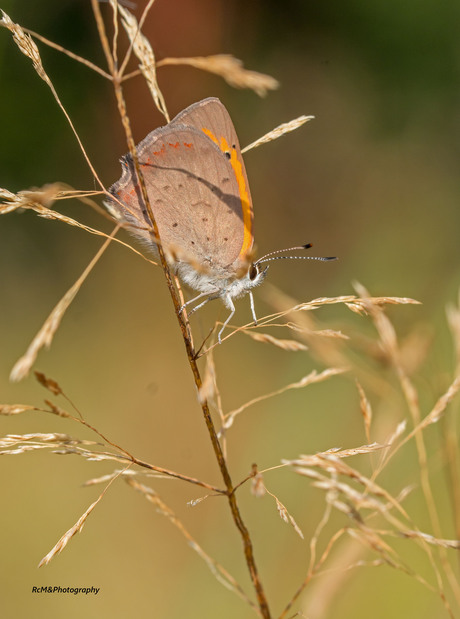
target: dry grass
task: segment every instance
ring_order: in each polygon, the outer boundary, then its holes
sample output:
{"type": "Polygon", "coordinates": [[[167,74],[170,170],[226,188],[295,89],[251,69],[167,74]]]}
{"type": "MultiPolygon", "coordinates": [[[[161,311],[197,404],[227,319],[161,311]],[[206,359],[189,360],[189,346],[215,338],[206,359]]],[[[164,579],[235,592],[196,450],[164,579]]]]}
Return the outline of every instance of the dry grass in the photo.
{"type": "Polygon", "coordinates": [[[284,135],[299,128],[307,122],[314,119],[314,116],[308,116],[302,115],[302,116],[280,125],[266,134],[242,149],[243,154],[244,153],[252,149],[275,140],[284,135]]]}
{"type": "Polygon", "coordinates": [[[248,70],[243,67],[242,61],[227,54],[213,55],[215,56],[187,58],[166,58],[157,63],[159,67],[164,66],[185,65],[200,69],[217,75],[221,77],[230,85],[237,88],[246,88],[254,90],[259,96],[264,97],[271,90],[279,88],[279,82],[271,76],[248,70]]]}
{"type": "MultiPolygon", "coordinates": [[[[417,365],[408,354],[385,310],[386,306],[414,305],[416,300],[394,297],[372,297],[362,285],[355,284],[356,294],[297,302],[268,284],[264,292],[275,311],[258,322],[231,329],[224,340],[244,334],[254,340],[254,345],[272,346],[280,354],[307,354],[323,367],[283,387],[257,395],[234,410],[225,410],[219,391],[219,373],[213,358],[215,343],[194,346],[189,324],[178,316],[199,401],[223,480],[220,488],[184,474],[144,462],[97,430],[66,396],[58,382],[37,372],[35,377],[53,398],[63,399],[72,413],[48,399],[44,408],[26,404],[1,404],[0,415],[45,414],[57,416],[95,432],[96,442],[60,433],[11,434],[0,440],[0,454],[15,456],[44,449],[60,455],[78,455],[94,462],[113,462],[113,473],[88,480],[87,485],[106,484],[100,495],[39,563],[44,566],[60,553],[83,526],[113,483],[122,478],[177,529],[218,580],[261,617],[274,617],[257,571],[252,540],[239,509],[238,490],[250,482],[254,497],[271,497],[282,520],[291,525],[302,539],[304,534],[280,498],[268,489],[271,471],[282,468],[285,475],[298,475],[321,494],[324,510],[309,541],[310,553],[309,565],[293,595],[286,592],[285,607],[278,617],[288,617],[301,608],[305,616],[327,617],[327,603],[318,615],[306,593],[315,590],[318,574],[327,580],[328,591],[338,595],[345,582],[342,575],[352,569],[385,565],[413,579],[437,595],[447,615],[454,617],[460,608],[460,588],[453,550],[459,550],[459,539],[446,539],[430,476],[431,464],[425,437],[427,429],[442,420],[450,429],[445,435],[446,470],[450,471],[453,517],[460,534],[459,466],[453,403],[460,388],[460,307],[449,306],[447,314],[457,357],[453,376],[429,412],[421,409],[418,390],[413,375],[417,365]],[[228,469],[227,446],[235,419],[255,405],[295,389],[304,389],[327,380],[332,388],[338,375],[357,387],[357,413],[361,415],[367,444],[347,449],[332,448],[322,452],[285,459],[260,472],[255,465],[246,478],[233,483],[228,469]],[[174,478],[206,489],[209,494],[191,503],[196,506],[211,495],[225,498],[241,539],[256,601],[223,566],[210,556],[153,488],[137,480],[141,475],[153,484],[156,477],[174,478]],[[357,342],[361,342],[360,357],[373,362],[376,356],[390,371],[405,401],[405,410],[398,411],[398,419],[382,441],[375,440],[376,413],[366,392],[370,385],[380,388],[387,379],[374,370],[373,376],[356,357],[357,342]],[[419,464],[412,483],[420,485],[430,520],[430,532],[421,530],[403,503],[412,491],[410,487],[387,488],[380,480],[393,463],[396,454],[414,443],[419,464]],[[364,342],[355,334],[323,326],[318,317],[332,304],[354,313],[362,323],[373,323],[375,337],[364,342]],[[430,577],[422,577],[417,568],[406,563],[393,541],[401,538],[421,548],[431,569],[430,577]],[[330,529],[335,513],[347,515],[348,525],[330,529]],[[205,362],[204,375],[196,360],[201,356],[205,362]],[[340,567],[338,557],[347,557],[347,567],[340,567]],[[279,338],[267,330],[284,333],[279,338]]],[[[1,25],[9,30],[18,46],[50,89],[73,130],[84,157],[101,189],[96,192],[74,191],[58,184],[16,194],[1,188],[0,216],[22,208],[34,211],[38,216],[79,227],[83,231],[105,237],[104,243],[73,286],[65,293],[12,371],[11,380],[21,380],[32,370],[42,346],[50,346],[67,310],[96,263],[115,238],[119,225],[108,235],[63,215],[52,207],[61,200],[77,198],[99,210],[91,198],[107,194],[45,70],[34,38],[82,63],[113,82],[129,148],[137,161],[121,85],[139,72],[144,76],[155,104],[168,120],[168,111],[157,82],[157,69],[164,66],[185,65],[215,73],[237,88],[250,88],[262,96],[279,84],[273,78],[244,69],[241,62],[229,56],[167,59],[157,64],[152,47],[140,30],[153,2],[149,2],[139,25],[130,11],[112,0],[113,28],[109,37],[98,3],[94,0],[93,8],[107,62],[108,71],[17,25],[3,12],[1,25]],[[129,38],[129,50],[121,63],[118,58],[119,20],[129,38]],[[125,73],[132,52],[138,60],[138,70],[125,73]]],[[[253,148],[298,128],[311,117],[304,116],[278,127],[246,148],[253,148]]],[[[183,296],[177,281],[170,276],[164,257],[160,256],[176,309],[183,304],[183,296]]],[[[424,343],[413,337],[410,349],[424,350],[424,343]]]]}

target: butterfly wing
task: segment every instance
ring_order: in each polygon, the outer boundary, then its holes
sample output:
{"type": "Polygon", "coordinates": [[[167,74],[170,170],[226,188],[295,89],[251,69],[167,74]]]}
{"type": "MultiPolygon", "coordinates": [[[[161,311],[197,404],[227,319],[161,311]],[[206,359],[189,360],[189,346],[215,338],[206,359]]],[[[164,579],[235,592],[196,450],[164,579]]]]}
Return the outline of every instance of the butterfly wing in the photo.
{"type": "Polygon", "coordinates": [[[191,105],[176,116],[170,124],[179,123],[194,127],[207,135],[219,148],[229,160],[232,166],[233,172],[238,184],[238,191],[241,202],[242,214],[244,226],[244,238],[240,258],[244,259],[247,254],[251,252],[253,244],[253,209],[248,180],[238,138],[233,123],[227,110],[218,98],[211,97],[191,105]]]}
{"type": "MultiPolygon", "coordinates": [[[[200,263],[217,272],[223,268],[235,272],[252,246],[252,210],[246,176],[235,131],[225,107],[216,99],[209,99],[195,104],[183,111],[169,124],[150,133],[137,147],[139,161],[147,187],[147,191],[163,244],[182,259],[200,263]]],[[[123,175],[109,190],[118,201],[112,201],[111,208],[119,217],[132,225],[134,232],[148,242],[152,242],[148,215],[142,197],[131,157],[127,155],[122,159],[123,175]]]]}

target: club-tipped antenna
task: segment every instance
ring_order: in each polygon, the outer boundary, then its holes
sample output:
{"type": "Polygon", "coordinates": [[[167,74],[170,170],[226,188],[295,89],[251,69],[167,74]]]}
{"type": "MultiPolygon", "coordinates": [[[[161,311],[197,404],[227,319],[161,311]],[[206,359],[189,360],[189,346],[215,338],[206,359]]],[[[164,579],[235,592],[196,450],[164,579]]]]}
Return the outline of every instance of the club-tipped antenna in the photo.
{"type": "Polygon", "coordinates": [[[254,263],[254,265],[270,261],[281,259],[306,259],[313,260],[328,261],[337,260],[337,257],[326,257],[304,256],[280,256],[275,254],[278,254],[296,250],[303,250],[308,249],[312,247],[312,243],[308,243],[301,246],[297,246],[289,248],[278,250],[273,251],[263,256],[254,263]]]}
{"type": "Polygon", "coordinates": [[[260,260],[253,264],[264,263],[270,261],[281,259],[302,259],[322,261],[334,261],[338,259],[337,257],[328,257],[308,256],[274,256],[264,260],[260,260]]]}

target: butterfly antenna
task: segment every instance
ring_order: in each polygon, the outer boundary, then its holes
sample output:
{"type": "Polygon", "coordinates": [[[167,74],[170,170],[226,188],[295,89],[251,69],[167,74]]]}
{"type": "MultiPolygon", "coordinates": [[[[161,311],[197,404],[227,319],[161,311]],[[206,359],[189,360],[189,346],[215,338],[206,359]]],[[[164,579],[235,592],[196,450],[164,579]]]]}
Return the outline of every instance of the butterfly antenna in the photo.
{"type": "Polygon", "coordinates": [[[312,247],[312,243],[308,243],[301,246],[297,246],[289,248],[277,250],[268,253],[263,256],[254,263],[256,264],[260,262],[265,261],[265,259],[272,256],[276,254],[283,253],[291,251],[298,250],[308,249],[312,247]]]}
{"type": "Polygon", "coordinates": [[[277,256],[276,254],[284,253],[290,251],[297,250],[301,250],[308,249],[312,247],[312,243],[308,243],[301,246],[297,246],[280,250],[276,250],[265,255],[256,261],[254,264],[255,265],[262,263],[279,259],[307,259],[325,261],[337,260],[337,257],[325,257],[303,256],[277,256]]]}
{"type": "Polygon", "coordinates": [[[259,260],[258,263],[262,263],[275,260],[282,259],[303,259],[323,261],[334,261],[338,259],[337,257],[328,257],[306,256],[273,256],[275,257],[271,257],[264,260],[259,260]]]}

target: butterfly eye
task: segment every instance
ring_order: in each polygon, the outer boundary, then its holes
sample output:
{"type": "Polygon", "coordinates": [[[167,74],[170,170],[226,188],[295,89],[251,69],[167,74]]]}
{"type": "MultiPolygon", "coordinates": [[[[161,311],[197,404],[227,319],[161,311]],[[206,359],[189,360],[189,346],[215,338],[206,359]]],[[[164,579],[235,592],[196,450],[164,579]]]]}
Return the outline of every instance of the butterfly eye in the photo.
{"type": "Polygon", "coordinates": [[[254,264],[250,266],[249,272],[249,276],[250,280],[254,280],[258,274],[258,268],[254,264]]]}

